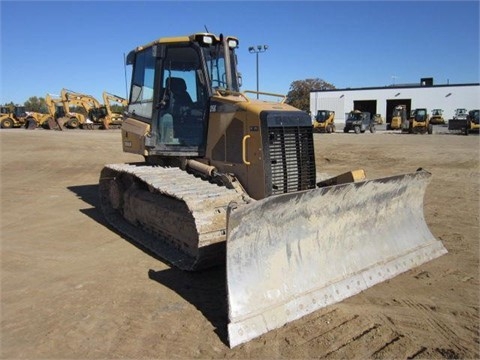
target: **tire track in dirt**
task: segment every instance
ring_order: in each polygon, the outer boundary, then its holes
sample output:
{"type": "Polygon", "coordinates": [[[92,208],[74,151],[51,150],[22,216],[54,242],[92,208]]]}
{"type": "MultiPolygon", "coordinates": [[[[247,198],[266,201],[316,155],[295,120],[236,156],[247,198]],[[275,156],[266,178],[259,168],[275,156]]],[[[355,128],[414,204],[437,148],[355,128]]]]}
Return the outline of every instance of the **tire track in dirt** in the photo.
{"type": "MultiPolygon", "coordinates": [[[[323,312],[314,318],[310,317],[296,326],[295,328],[288,332],[289,336],[285,337],[285,351],[291,352],[292,356],[297,353],[295,349],[301,348],[311,356],[329,359],[348,358],[353,353],[365,355],[370,358],[375,358],[387,347],[401,340],[402,336],[388,327],[382,325],[379,319],[344,311],[338,308],[335,308],[331,310],[323,312]],[[312,331],[312,329],[322,329],[319,331],[312,331]]],[[[394,358],[402,358],[407,356],[403,347],[399,347],[397,352],[389,353],[394,358]]]]}
{"type": "MultiPolygon", "coordinates": [[[[447,353],[449,358],[458,358],[473,357],[478,358],[479,353],[471,354],[472,343],[478,343],[479,338],[478,330],[466,328],[463,326],[456,326],[451,317],[461,317],[478,318],[478,312],[473,308],[466,307],[466,311],[461,314],[455,312],[451,312],[446,308],[440,308],[436,305],[432,303],[431,304],[418,302],[411,298],[405,299],[394,299],[395,309],[387,310],[384,315],[391,328],[403,334],[409,334],[409,339],[415,339],[419,338],[430,339],[430,343],[411,344],[411,347],[418,346],[419,348],[418,352],[410,354],[409,358],[424,357],[428,357],[433,356],[432,350],[438,353],[443,357],[447,353]]],[[[465,322],[462,320],[457,323],[465,322]]]]}

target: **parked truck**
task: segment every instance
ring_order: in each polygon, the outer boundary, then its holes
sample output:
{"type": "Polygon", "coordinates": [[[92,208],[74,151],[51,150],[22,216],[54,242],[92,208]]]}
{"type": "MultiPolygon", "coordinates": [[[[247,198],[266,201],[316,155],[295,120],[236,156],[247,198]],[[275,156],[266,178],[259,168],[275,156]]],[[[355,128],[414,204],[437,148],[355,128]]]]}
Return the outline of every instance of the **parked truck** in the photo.
{"type": "Polygon", "coordinates": [[[358,110],[352,110],[349,114],[345,122],[345,125],[343,131],[344,133],[348,133],[352,129],[356,134],[363,133],[368,130],[372,133],[376,132],[374,120],[373,122],[370,112],[362,112],[358,110]]]}

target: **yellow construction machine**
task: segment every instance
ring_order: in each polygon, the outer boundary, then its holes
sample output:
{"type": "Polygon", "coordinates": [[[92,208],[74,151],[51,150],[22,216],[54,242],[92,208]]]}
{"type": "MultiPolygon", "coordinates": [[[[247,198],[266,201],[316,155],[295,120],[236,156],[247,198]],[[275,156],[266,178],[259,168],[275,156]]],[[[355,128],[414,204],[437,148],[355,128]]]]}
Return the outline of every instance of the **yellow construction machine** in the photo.
{"type": "Polygon", "coordinates": [[[124,107],[128,106],[128,101],[121,97],[104,91],[102,95],[104,103],[105,114],[104,119],[105,128],[109,128],[113,126],[121,126],[124,117],[123,114],[113,111],[111,105],[112,102],[116,103],[124,107]]]}
{"type": "Polygon", "coordinates": [[[198,33],[188,36],[161,38],[135,49],[128,54],[127,63],[133,67],[127,115],[121,127],[123,151],[144,156],[144,163],[105,165],[99,179],[100,202],[105,218],[116,229],[174,266],[191,271],[226,263],[229,316],[228,333],[230,347],[241,344],[323,307],[335,303],[446,253],[446,249],[430,232],[423,216],[423,199],[431,174],[424,170],[373,180],[364,180],[364,171],[355,171],[317,183],[312,123],[309,114],[286,104],[284,95],[250,91],[240,92],[241,79],[237,70],[238,38],[208,33],[198,33]],[[281,98],[272,101],[255,100],[249,93],[281,98]]]}
{"type": "Polygon", "coordinates": [[[10,106],[2,106],[0,109],[0,128],[6,128],[19,127],[24,126],[30,129],[36,128],[39,125],[43,124],[48,115],[38,112],[26,111],[25,106],[10,106]]]}
{"type": "Polygon", "coordinates": [[[50,118],[50,116],[51,115],[42,113],[36,112],[27,112],[25,120],[25,127],[29,129],[34,129],[38,127],[39,126],[43,127],[47,127],[47,124],[50,118]]]}
{"type": "Polygon", "coordinates": [[[315,132],[326,133],[331,133],[336,131],[335,124],[334,125],[335,112],[330,110],[318,110],[313,123],[313,131],[315,132]]]}
{"type": "Polygon", "coordinates": [[[433,126],[430,122],[430,118],[427,109],[423,108],[419,108],[412,110],[411,117],[409,121],[408,128],[408,133],[419,133],[426,134],[424,133],[432,134],[433,130],[433,126]]]}
{"type": "Polygon", "coordinates": [[[407,109],[406,105],[396,105],[393,111],[392,118],[390,124],[387,124],[387,130],[397,130],[408,131],[407,109]]]}
{"type": "Polygon", "coordinates": [[[433,109],[430,118],[430,123],[433,124],[438,125],[445,124],[445,120],[443,117],[443,110],[441,109],[433,109]]]}
{"type": "Polygon", "coordinates": [[[380,125],[384,123],[384,120],[381,114],[374,114],[372,118],[373,118],[373,120],[376,125],[380,125]]]}
{"type": "Polygon", "coordinates": [[[467,124],[468,132],[476,132],[478,133],[480,129],[480,110],[476,109],[477,110],[471,110],[468,112],[467,119],[467,124]]]}
{"type": "Polygon", "coordinates": [[[454,132],[459,132],[467,136],[470,132],[479,132],[480,128],[479,117],[480,110],[476,109],[477,110],[472,110],[467,113],[466,109],[456,109],[454,118],[448,121],[448,130],[454,132]]]}
{"type": "Polygon", "coordinates": [[[19,127],[25,124],[26,112],[24,106],[16,106],[13,105],[9,106],[0,106],[0,127],[6,129],[8,128],[19,127]]]}
{"type": "Polygon", "coordinates": [[[100,102],[93,96],[77,92],[63,88],[61,91],[61,97],[65,104],[67,104],[68,110],[68,115],[69,119],[67,122],[67,127],[74,128],[82,127],[88,122],[86,117],[91,118],[92,123],[102,123],[95,115],[101,107],[100,102]],[[85,110],[85,114],[70,111],[71,106],[81,107],[85,110]]]}
{"type": "Polygon", "coordinates": [[[73,91],[65,89],[62,89],[62,100],[70,106],[74,105],[82,107],[85,111],[87,118],[82,114],[75,114],[76,119],[71,119],[68,124],[72,127],[83,126],[88,122],[87,116],[92,122],[92,126],[108,129],[112,126],[120,126],[123,119],[123,115],[112,111],[111,102],[115,102],[126,106],[128,102],[124,99],[120,97],[103,91],[103,95],[104,104],[101,104],[94,96],[73,91]],[[71,124],[77,120],[77,122],[73,125],[71,124]]]}
{"type": "Polygon", "coordinates": [[[64,102],[61,97],[52,97],[52,95],[47,93],[45,99],[46,107],[47,105],[48,115],[44,121],[45,127],[52,129],[57,128],[62,129],[63,125],[63,121],[58,121],[59,119],[63,119],[68,122],[69,118],[65,116],[69,111],[69,107],[68,103],[64,102]]]}

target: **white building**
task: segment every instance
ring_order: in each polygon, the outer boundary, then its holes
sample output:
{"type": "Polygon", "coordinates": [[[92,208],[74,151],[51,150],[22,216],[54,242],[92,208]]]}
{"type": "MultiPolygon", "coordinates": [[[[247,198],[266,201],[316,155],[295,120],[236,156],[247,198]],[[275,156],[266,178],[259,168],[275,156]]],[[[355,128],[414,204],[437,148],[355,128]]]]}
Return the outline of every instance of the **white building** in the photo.
{"type": "Polygon", "coordinates": [[[310,92],[310,110],[313,118],[318,110],[335,110],[335,121],[340,123],[344,122],[348,113],[353,110],[365,111],[374,114],[381,114],[388,124],[391,120],[393,110],[396,105],[406,105],[408,113],[411,109],[420,108],[426,108],[430,114],[433,109],[444,109],[443,117],[447,120],[452,118],[456,108],[463,108],[471,110],[480,108],[480,83],[445,85],[433,85],[433,78],[425,78],[417,85],[395,85],[384,87],[354,88],[327,90],[315,90],[310,92]]]}

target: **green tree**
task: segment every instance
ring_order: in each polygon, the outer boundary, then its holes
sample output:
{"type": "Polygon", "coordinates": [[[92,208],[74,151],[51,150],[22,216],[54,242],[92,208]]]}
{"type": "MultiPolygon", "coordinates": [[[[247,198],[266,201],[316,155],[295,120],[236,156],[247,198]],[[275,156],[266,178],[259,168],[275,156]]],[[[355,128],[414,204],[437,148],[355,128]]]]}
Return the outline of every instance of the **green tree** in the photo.
{"type": "Polygon", "coordinates": [[[38,112],[45,113],[47,112],[47,108],[46,103],[44,98],[40,97],[33,96],[28,99],[24,104],[26,111],[38,112]]]}
{"type": "Polygon", "coordinates": [[[126,109],[126,107],[124,106],[119,105],[115,104],[114,104],[110,106],[112,112],[116,113],[123,114],[123,113],[126,109]]]}
{"type": "Polygon", "coordinates": [[[84,107],[80,106],[70,106],[70,112],[82,114],[86,116],[87,114],[87,112],[84,107]]]}
{"type": "Polygon", "coordinates": [[[310,106],[310,92],[313,90],[328,90],[335,89],[335,86],[319,78],[314,79],[296,80],[291,83],[289,93],[288,91],[286,102],[287,103],[299,109],[304,111],[309,112],[310,106]]]}

